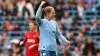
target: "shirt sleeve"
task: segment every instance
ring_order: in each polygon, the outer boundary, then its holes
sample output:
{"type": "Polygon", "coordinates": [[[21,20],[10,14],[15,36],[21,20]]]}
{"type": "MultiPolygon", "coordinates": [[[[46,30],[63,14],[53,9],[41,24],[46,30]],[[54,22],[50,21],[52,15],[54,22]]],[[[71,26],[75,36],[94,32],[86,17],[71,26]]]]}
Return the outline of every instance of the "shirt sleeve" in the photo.
{"type": "Polygon", "coordinates": [[[25,44],[27,41],[27,34],[25,34],[23,42],[25,44]]]}
{"type": "Polygon", "coordinates": [[[37,10],[35,18],[37,23],[38,23],[39,27],[41,25],[42,21],[40,15],[41,17],[41,12],[42,8],[43,7],[39,6],[38,10],[37,10]]]}
{"type": "Polygon", "coordinates": [[[68,41],[66,39],[61,33],[57,24],[56,22],[56,33],[57,37],[64,41],[64,42],[68,41]]]}

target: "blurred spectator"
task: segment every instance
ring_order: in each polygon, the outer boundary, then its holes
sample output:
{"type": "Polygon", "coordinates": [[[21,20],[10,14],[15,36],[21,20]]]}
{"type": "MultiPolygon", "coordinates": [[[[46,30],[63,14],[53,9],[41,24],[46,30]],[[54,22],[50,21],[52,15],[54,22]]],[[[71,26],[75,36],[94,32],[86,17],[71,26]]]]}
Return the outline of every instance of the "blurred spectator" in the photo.
{"type": "Polygon", "coordinates": [[[18,13],[21,13],[22,14],[23,7],[25,6],[25,1],[23,0],[18,0],[17,5],[18,9],[18,13]]]}
{"type": "Polygon", "coordinates": [[[82,41],[81,37],[76,37],[75,41],[73,45],[76,46],[81,50],[82,47],[84,43],[82,41]]]}
{"type": "Polygon", "coordinates": [[[78,0],[77,5],[78,7],[80,5],[84,7],[86,4],[83,0],[78,0]]]}
{"type": "Polygon", "coordinates": [[[69,51],[65,49],[67,48],[63,48],[62,51],[62,56],[70,56],[72,55],[68,52],[69,51]]]}
{"type": "Polygon", "coordinates": [[[77,10],[78,10],[80,16],[83,16],[84,8],[85,4],[82,0],[78,0],[77,6],[77,10]]]}
{"type": "Polygon", "coordinates": [[[97,26],[98,26],[97,22],[93,22],[92,25],[91,30],[97,30],[97,26]]]}
{"type": "Polygon", "coordinates": [[[17,39],[13,39],[10,41],[11,45],[11,52],[10,56],[16,55],[17,56],[22,56],[21,52],[22,54],[22,50],[19,45],[19,40],[17,39]]]}
{"type": "Polygon", "coordinates": [[[61,33],[64,34],[65,27],[64,26],[62,23],[58,23],[58,27],[59,27],[61,33]]]}
{"type": "Polygon", "coordinates": [[[7,14],[12,13],[15,7],[14,6],[16,5],[13,4],[13,0],[6,0],[5,4],[6,2],[7,14]]]}
{"type": "MultiPolygon", "coordinates": [[[[35,17],[34,12],[34,8],[31,2],[31,0],[27,0],[25,6],[25,7],[28,12],[30,18],[34,18],[35,17]]],[[[28,18],[28,16],[25,12],[22,13],[26,15],[23,16],[26,18],[28,18]],[[26,17],[26,16],[27,16],[27,17],[26,17]]]]}
{"type": "Polygon", "coordinates": [[[16,19],[17,21],[24,20],[24,17],[22,13],[18,13],[16,19]]]}
{"type": "Polygon", "coordinates": [[[74,47],[74,52],[73,50],[72,56],[81,56],[81,53],[79,48],[78,47],[74,47]]]}
{"type": "Polygon", "coordinates": [[[77,25],[78,25],[77,22],[73,22],[72,25],[72,27],[68,30],[73,31],[77,31],[78,30],[77,25]]]}
{"type": "Polygon", "coordinates": [[[10,54],[9,49],[4,49],[3,54],[5,56],[9,56],[10,54]]]}
{"type": "Polygon", "coordinates": [[[72,6],[74,5],[75,7],[76,4],[74,0],[69,0],[68,3],[71,7],[72,6]]]}
{"type": "Polygon", "coordinates": [[[92,6],[93,2],[94,1],[90,0],[88,1],[88,5],[92,6]]]}
{"type": "Polygon", "coordinates": [[[71,8],[69,4],[67,3],[65,3],[63,8],[65,9],[63,10],[71,10],[71,8]]]}
{"type": "Polygon", "coordinates": [[[2,6],[0,1],[0,15],[2,15],[2,6]]]}
{"type": "Polygon", "coordinates": [[[96,56],[100,56],[100,52],[98,52],[97,51],[96,56]]]}
{"type": "Polygon", "coordinates": [[[68,12],[64,12],[64,15],[62,19],[61,18],[61,23],[63,23],[66,28],[71,25],[73,21],[68,12]]]}
{"type": "Polygon", "coordinates": [[[64,6],[64,0],[56,0],[55,2],[56,6],[58,4],[62,6],[63,4],[64,6]]]}
{"type": "Polygon", "coordinates": [[[67,41],[68,40],[72,43],[70,44],[74,43],[73,34],[73,32],[70,32],[66,34],[67,41]]]}
{"type": "Polygon", "coordinates": [[[98,24],[100,24],[100,18],[94,18],[96,19],[92,20],[98,24]]]}
{"type": "Polygon", "coordinates": [[[13,19],[12,20],[12,15],[10,14],[7,15],[7,20],[12,21],[13,19]]]}
{"type": "Polygon", "coordinates": [[[27,22],[28,25],[31,21],[32,23],[32,19],[28,19],[27,22]]]}
{"type": "Polygon", "coordinates": [[[83,33],[79,32],[77,38],[79,38],[80,42],[82,42],[84,44],[86,39],[83,33]]]}
{"type": "Polygon", "coordinates": [[[11,31],[13,30],[14,26],[9,20],[5,20],[7,21],[2,25],[2,29],[4,30],[11,31]]]}
{"type": "Polygon", "coordinates": [[[17,53],[15,53],[13,52],[11,56],[23,56],[21,54],[17,53]]]}
{"type": "Polygon", "coordinates": [[[2,36],[0,34],[0,52],[2,52],[3,43],[2,42],[2,36]]]}
{"type": "Polygon", "coordinates": [[[14,29],[13,30],[15,33],[10,36],[20,36],[19,30],[20,32],[21,30],[18,24],[16,24],[15,26],[14,24],[14,29]]]}
{"type": "Polygon", "coordinates": [[[2,53],[0,53],[0,56],[4,56],[4,54],[2,53]]]}
{"type": "Polygon", "coordinates": [[[98,31],[98,26],[97,22],[93,22],[91,28],[90,27],[91,32],[90,30],[92,36],[96,36],[100,34],[98,33],[97,29],[98,31]]]}
{"type": "Polygon", "coordinates": [[[6,6],[7,8],[6,4],[6,0],[3,0],[1,3],[2,15],[6,15],[7,13],[7,9],[6,6]]]}
{"type": "Polygon", "coordinates": [[[56,4],[58,5],[55,5],[55,10],[56,16],[56,20],[61,20],[61,17],[64,15],[62,15],[64,11],[63,10],[62,6],[60,4],[56,4]]]}
{"type": "Polygon", "coordinates": [[[77,21],[83,20],[82,19],[80,13],[76,13],[75,16],[74,20],[77,21]]]}
{"type": "Polygon", "coordinates": [[[88,34],[87,31],[86,24],[82,24],[81,29],[80,27],[80,32],[85,36],[89,35],[88,34]]]}
{"type": "Polygon", "coordinates": [[[52,2],[52,0],[45,0],[46,2],[45,6],[48,6],[53,5],[52,2]]]}
{"type": "Polygon", "coordinates": [[[18,53],[19,51],[20,53],[20,49],[17,44],[12,44],[14,43],[11,44],[12,48],[12,52],[18,53]]]}
{"type": "Polygon", "coordinates": [[[7,32],[3,32],[1,36],[0,35],[0,40],[2,44],[2,48],[3,46],[2,51],[4,53],[1,53],[5,56],[9,56],[9,50],[10,46],[9,48],[10,43],[9,42],[10,40],[8,36],[7,32]]]}
{"type": "Polygon", "coordinates": [[[25,1],[23,0],[18,0],[17,3],[17,11],[18,9],[17,16],[18,18],[22,18],[24,14],[25,10],[26,12],[27,10],[25,7],[25,1]]]}
{"type": "Polygon", "coordinates": [[[85,43],[85,48],[83,50],[83,54],[86,55],[91,55],[89,54],[95,55],[96,49],[95,50],[95,45],[92,38],[88,38],[86,44],[85,43]]]}
{"type": "Polygon", "coordinates": [[[99,7],[98,5],[96,9],[97,11],[97,15],[100,16],[100,10],[99,12],[100,8],[100,4],[99,7]]]}
{"type": "Polygon", "coordinates": [[[20,27],[17,23],[16,25],[15,23],[13,31],[21,31],[20,27]]]}
{"type": "Polygon", "coordinates": [[[61,45],[62,41],[60,39],[56,38],[57,42],[57,46],[58,56],[62,56],[62,46],[61,45]]]}
{"type": "Polygon", "coordinates": [[[19,12],[18,14],[17,12],[17,17],[21,18],[22,16],[23,18],[23,14],[19,12]]]}
{"type": "Polygon", "coordinates": [[[0,35],[0,40],[3,45],[4,49],[8,48],[7,47],[10,43],[9,44],[10,38],[9,40],[10,36],[9,38],[7,32],[3,32],[1,36],[0,35]]]}
{"type": "Polygon", "coordinates": [[[91,6],[87,6],[87,10],[86,15],[90,15],[90,16],[94,15],[94,11],[93,13],[92,8],[91,6]]]}

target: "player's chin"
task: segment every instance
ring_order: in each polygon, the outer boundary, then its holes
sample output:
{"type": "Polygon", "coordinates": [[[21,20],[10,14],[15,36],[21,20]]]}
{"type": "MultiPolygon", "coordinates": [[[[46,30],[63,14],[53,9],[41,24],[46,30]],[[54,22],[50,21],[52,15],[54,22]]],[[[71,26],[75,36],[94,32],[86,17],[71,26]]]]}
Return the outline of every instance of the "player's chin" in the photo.
{"type": "Polygon", "coordinates": [[[51,19],[54,20],[55,19],[55,15],[54,17],[53,15],[51,19]]]}
{"type": "Polygon", "coordinates": [[[31,32],[33,29],[30,29],[31,32]]]}
{"type": "Polygon", "coordinates": [[[54,20],[54,18],[51,18],[51,20],[54,20]]]}

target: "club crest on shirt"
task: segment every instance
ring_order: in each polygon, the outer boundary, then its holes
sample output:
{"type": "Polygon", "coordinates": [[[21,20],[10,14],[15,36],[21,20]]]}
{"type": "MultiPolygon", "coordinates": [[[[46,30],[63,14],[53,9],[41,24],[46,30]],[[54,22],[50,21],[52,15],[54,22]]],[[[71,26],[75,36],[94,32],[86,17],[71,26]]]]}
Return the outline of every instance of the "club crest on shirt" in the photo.
{"type": "Polygon", "coordinates": [[[46,56],[46,53],[43,53],[43,56],[46,56]]]}
{"type": "Polygon", "coordinates": [[[29,37],[29,36],[30,35],[26,36],[29,37]]]}
{"type": "Polygon", "coordinates": [[[35,38],[37,36],[34,35],[33,37],[35,38]]]}

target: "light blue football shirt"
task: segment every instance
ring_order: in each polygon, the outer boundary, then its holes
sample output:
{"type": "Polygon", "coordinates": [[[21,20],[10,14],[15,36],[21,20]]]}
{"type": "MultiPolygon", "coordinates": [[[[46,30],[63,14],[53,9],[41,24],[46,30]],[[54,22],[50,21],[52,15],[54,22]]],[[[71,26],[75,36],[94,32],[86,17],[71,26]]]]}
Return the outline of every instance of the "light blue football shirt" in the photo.
{"type": "Polygon", "coordinates": [[[39,47],[39,51],[42,50],[56,51],[57,50],[57,46],[56,48],[57,44],[56,41],[56,37],[58,37],[64,41],[66,41],[66,38],[61,34],[56,21],[53,20],[49,21],[45,19],[41,19],[40,16],[40,12],[41,14],[42,7],[40,6],[37,11],[36,16],[35,18],[37,23],[38,23],[39,27],[40,36],[39,47]]]}

